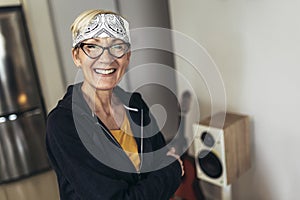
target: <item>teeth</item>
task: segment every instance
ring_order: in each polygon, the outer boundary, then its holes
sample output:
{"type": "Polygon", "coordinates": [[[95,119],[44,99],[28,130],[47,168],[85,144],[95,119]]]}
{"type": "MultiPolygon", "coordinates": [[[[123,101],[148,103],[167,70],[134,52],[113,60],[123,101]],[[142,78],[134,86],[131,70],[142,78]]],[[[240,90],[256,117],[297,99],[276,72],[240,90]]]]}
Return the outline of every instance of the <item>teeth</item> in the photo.
{"type": "Polygon", "coordinates": [[[116,69],[95,69],[95,72],[99,74],[104,74],[105,75],[113,73],[115,70],[116,69]]]}

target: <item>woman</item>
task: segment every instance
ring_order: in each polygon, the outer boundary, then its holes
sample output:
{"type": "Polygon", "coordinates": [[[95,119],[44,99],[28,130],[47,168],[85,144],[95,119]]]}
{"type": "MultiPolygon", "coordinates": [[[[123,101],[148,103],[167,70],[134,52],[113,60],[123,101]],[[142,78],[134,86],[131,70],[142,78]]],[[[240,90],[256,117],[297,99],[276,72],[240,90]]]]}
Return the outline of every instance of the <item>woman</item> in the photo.
{"type": "Polygon", "coordinates": [[[88,200],[125,199],[138,199],[165,200],[170,198],[180,184],[181,177],[184,173],[182,162],[173,148],[165,150],[165,141],[156,124],[155,120],[139,94],[126,92],[117,86],[125,72],[130,60],[130,39],[128,22],[118,14],[109,11],[97,10],[90,10],[81,14],[74,22],[71,28],[73,39],[72,55],[75,65],[82,70],[84,77],[83,82],[70,86],[62,100],[58,104],[48,115],[47,124],[47,134],[46,141],[49,158],[57,175],[61,200],[67,200],[84,199],[88,200]]]}

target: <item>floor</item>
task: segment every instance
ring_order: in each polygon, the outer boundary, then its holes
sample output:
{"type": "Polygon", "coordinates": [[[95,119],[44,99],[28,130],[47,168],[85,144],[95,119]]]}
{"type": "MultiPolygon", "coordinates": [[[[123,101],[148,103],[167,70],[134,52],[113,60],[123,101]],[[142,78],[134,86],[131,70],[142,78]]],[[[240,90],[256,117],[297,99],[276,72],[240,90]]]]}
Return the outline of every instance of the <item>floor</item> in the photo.
{"type": "Polygon", "coordinates": [[[34,176],[10,183],[0,185],[0,200],[42,200],[59,200],[59,193],[58,193],[56,177],[53,171],[48,171],[34,176]]]}

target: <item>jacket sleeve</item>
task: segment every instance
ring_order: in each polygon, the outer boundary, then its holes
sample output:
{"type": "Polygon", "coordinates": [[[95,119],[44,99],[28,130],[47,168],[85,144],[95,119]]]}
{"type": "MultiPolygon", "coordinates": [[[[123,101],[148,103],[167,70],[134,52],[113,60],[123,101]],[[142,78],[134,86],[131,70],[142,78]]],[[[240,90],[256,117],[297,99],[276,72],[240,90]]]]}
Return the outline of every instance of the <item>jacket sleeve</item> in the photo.
{"type": "Polygon", "coordinates": [[[179,162],[177,161],[157,171],[150,172],[146,178],[139,181],[136,184],[132,185],[124,180],[114,178],[114,172],[109,176],[107,171],[99,171],[99,168],[105,170],[109,169],[92,157],[81,142],[75,131],[73,121],[67,112],[60,112],[60,114],[53,112],[48,116],[47,125],[47,134],[46,141],[49,157],[53,167],[57,174],[59,184],[61,199],[64,200],[82,199],[95,200],[119,200],[135,200],[139,199],[148,200],[167,200],[177,189],[181,181],[181,168],[179,162]]]}

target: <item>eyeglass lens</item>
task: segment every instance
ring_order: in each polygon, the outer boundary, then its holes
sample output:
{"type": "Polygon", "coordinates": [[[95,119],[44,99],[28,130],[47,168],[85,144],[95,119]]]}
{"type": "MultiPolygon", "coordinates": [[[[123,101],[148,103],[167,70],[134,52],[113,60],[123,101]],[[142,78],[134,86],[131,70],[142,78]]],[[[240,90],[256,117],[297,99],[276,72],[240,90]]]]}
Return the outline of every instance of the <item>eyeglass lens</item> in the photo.
{"type": "Polygon", "coordinates": [[[101,56],[105,50],[108,50],[109,54],[113,56],[113,57],[120,58],[124,56],[127,52],[129,48],[129,44],[128,43],[124,43],[114,44],[108,47],[103,47],[99,45],[93,44],[81,43],[80,46],[81,48],[87,56],[94,59],[101,56]]]}

